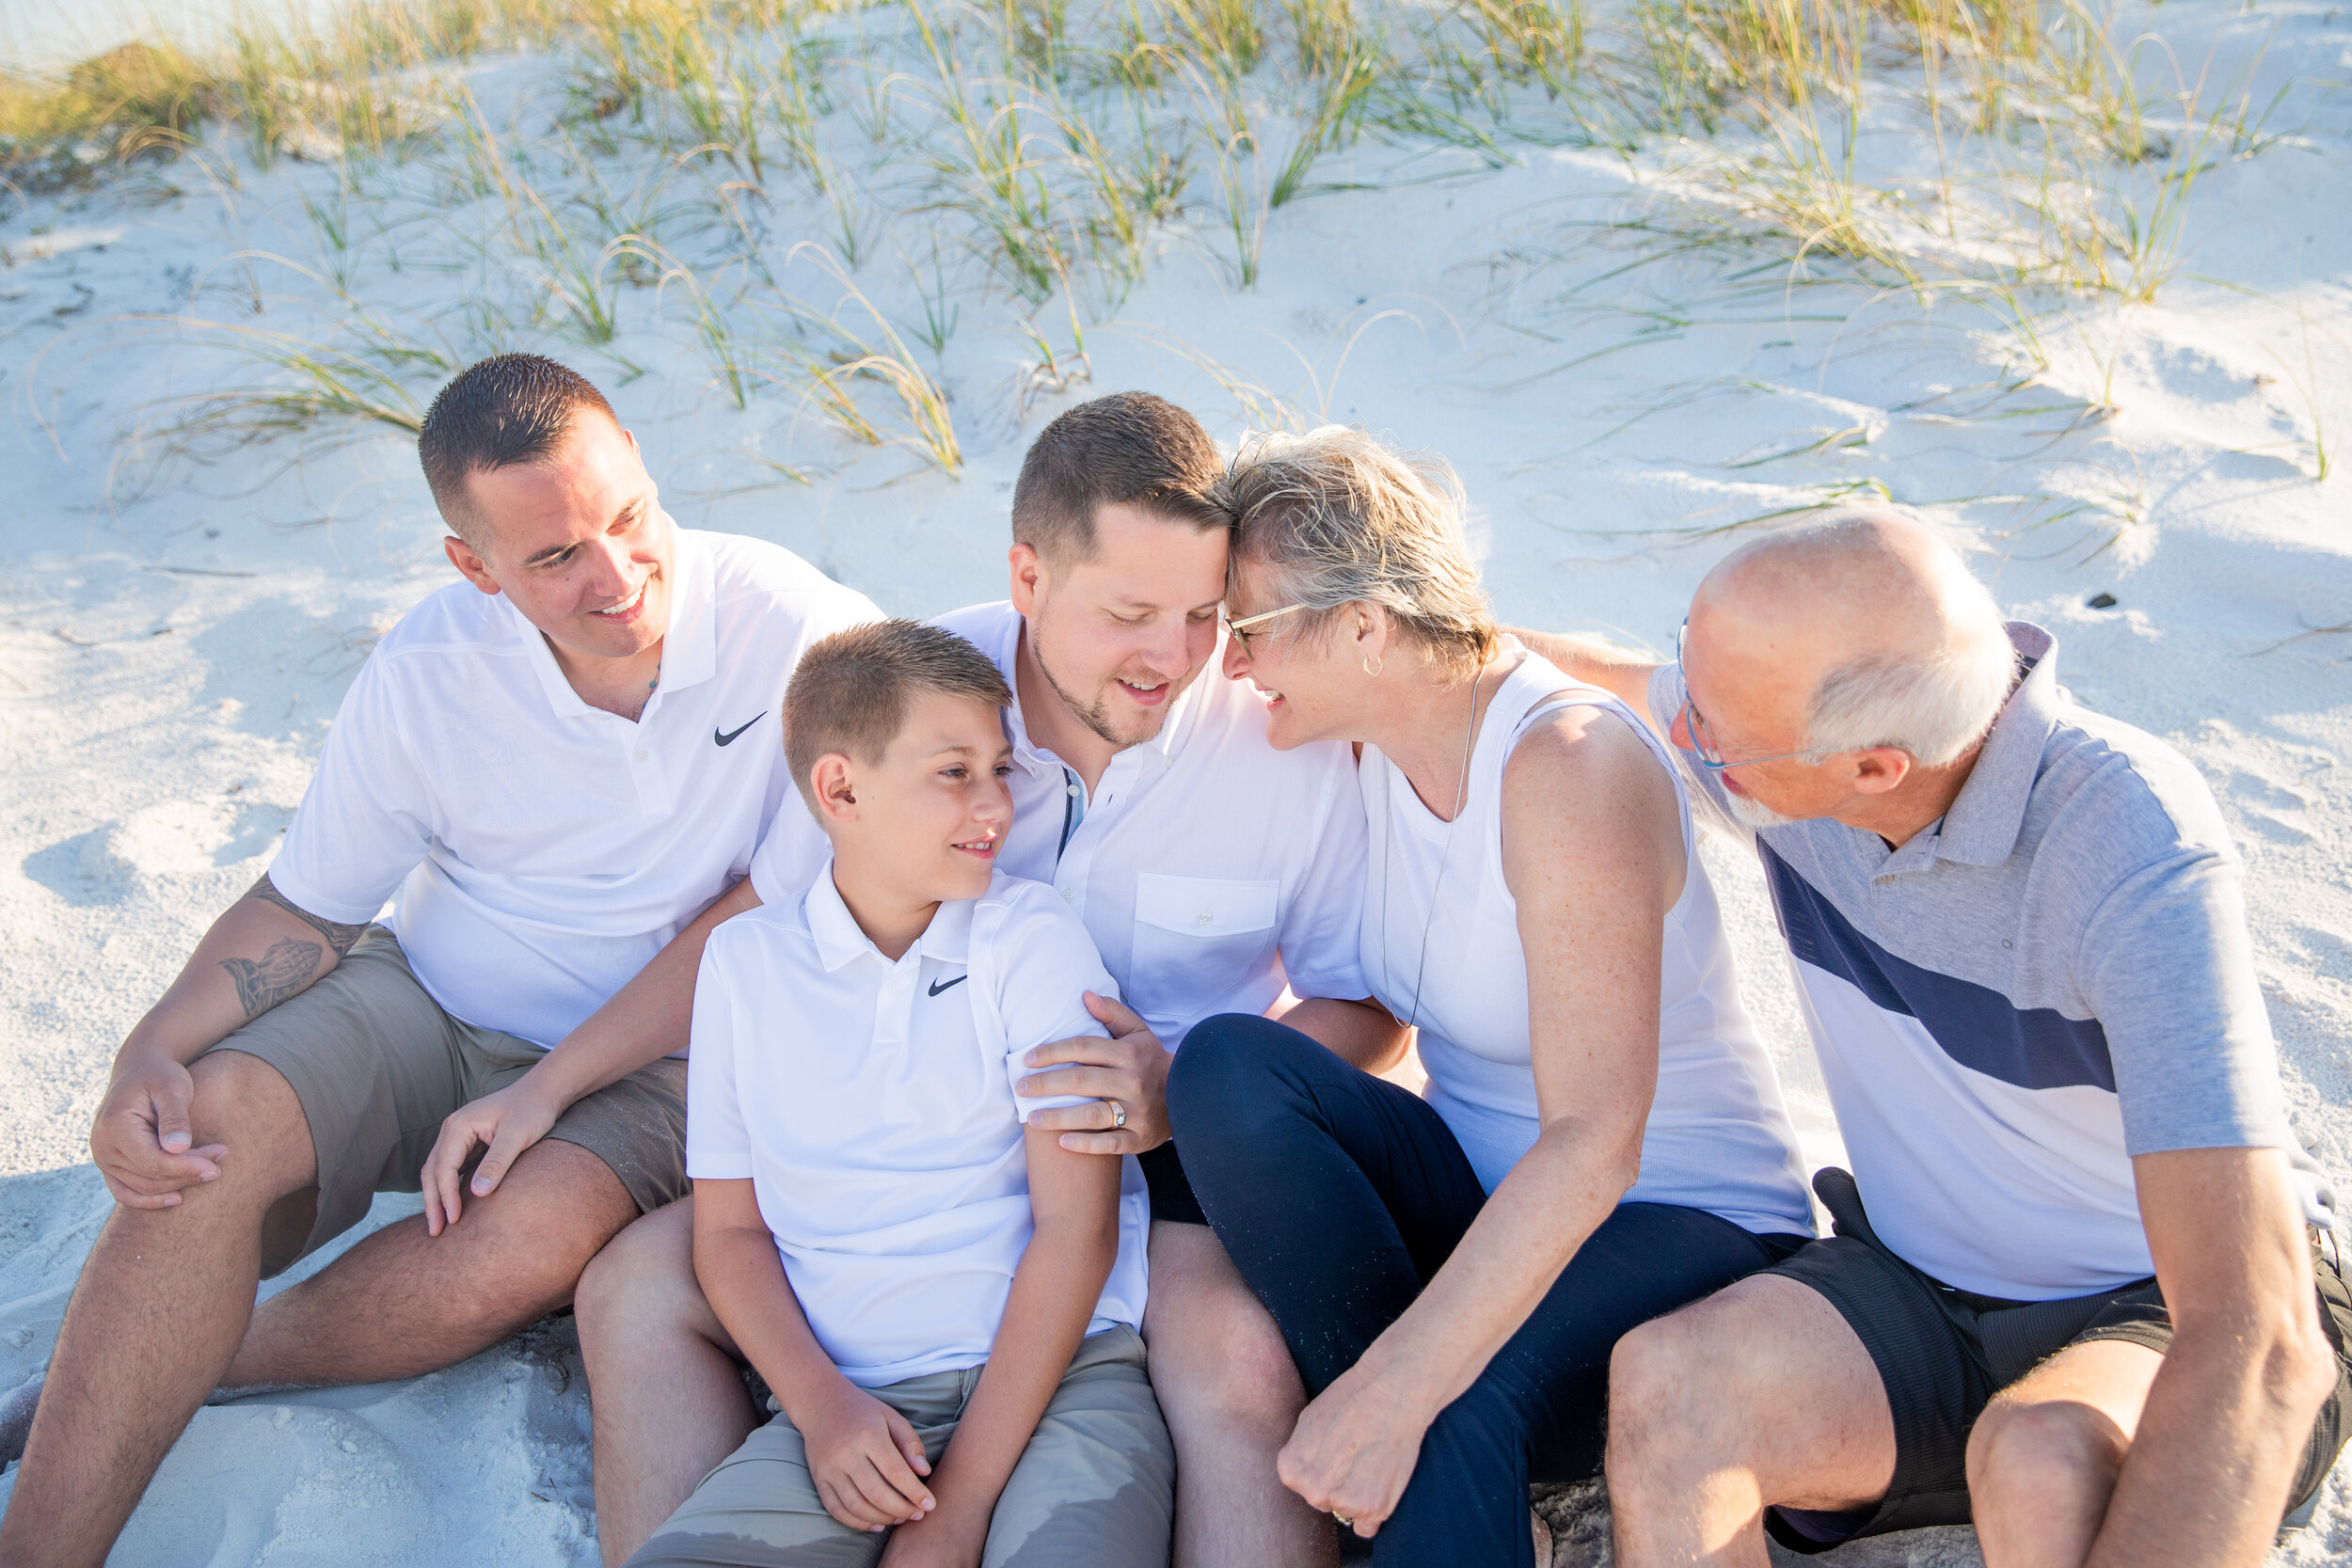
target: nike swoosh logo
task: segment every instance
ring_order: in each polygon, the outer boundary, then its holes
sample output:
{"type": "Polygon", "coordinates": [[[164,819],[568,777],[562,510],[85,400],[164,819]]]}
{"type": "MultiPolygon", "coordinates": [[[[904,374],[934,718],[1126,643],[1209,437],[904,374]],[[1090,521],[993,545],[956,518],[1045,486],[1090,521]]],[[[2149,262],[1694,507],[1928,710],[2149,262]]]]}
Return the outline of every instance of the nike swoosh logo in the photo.
{"type": "Polygon", "coordinates": [[[714,742],[719,747],[723,748],[729,745],[765,716],[765,709],[762,713],[735,731],[728,733],[723,733],[714,728],[714,742]]]}
{"type": "Polygon", "coordinates": [[[944,981],[932,982],[929,988],[929,995],[935,998],[946,990],[969,978],[968,974],[944,981]]]}

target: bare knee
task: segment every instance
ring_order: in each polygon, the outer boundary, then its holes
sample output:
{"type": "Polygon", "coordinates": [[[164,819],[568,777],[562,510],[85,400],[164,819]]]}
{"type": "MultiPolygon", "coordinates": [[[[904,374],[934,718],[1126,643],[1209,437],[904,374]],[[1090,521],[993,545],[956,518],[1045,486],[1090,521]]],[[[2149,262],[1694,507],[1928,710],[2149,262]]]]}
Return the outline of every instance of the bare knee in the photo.
{"type": "Polygon", "coordinates": [[[237,1050],[219,1050],[200,1056],[189,1069],[192,1086],[188,1114],[194,1146],[221,1144],[231,1152],[221,1164],[224,1178],[235,1164],[249,1173],[248,1180],[271,1178],[287,1190],[309,1185],[316,1176],[309,1124],[291,1083],[274,1067],[258,1057],[237,1050]]]}
{"type": "Polygon", "coordinates": [[[1638,1326],[1621,1338],[1612,1353],[1609,1387],[1609,1466],[1612,1474],[1715,1469],[1726,1461],[1740,1423],[1722,1418],[1741,1403],[1735,1375],[1701,1315],[1686,1309],[1638,1326]]]}
{"type": "Polygon", "coordinates": [[[2111,1490],[2129,1448],[2129,1437],[2110,1416],[2087,1402],[2062,1399],[2022,1401],[1997,1398],[1982,1414],[1970,1435],[1965,1465],[1971,1492],[1980,1498],[1999,1497],[2012,1503],[2046,1494],[2080,1495],[2085,1489],[2111,1490]]]}
{"type": "Polygon", "coordinates": [[[1277,1324],[1256,1299],[1247,1293],[1194,1291],[1150,1322],[1151,1368],[1154,1386],[1173,1425],[1212,1428],[1222,1434],[1250,1430],[1286,1440],[1305,1402],[1305,1387],[1277,1324]]]}
{"type": "Polygon", "coordinates": [[[1201,1381],[1210,1404],[1234,1424],[1276,1429],[1286,1437],[1305,1403],[1304,1386],[1285,1342],[1270,1318],[1238,1321],[1201,1381]]]}
{"type": "Polygon", "coordinates": [[[623,1229],[599,1250],[580,1275],[573,1304],[584,1341],[611,1335],[622,1337],[664,1328],[700,1329],[710,1313],[693,1271],[691,1245],[691,1197],[650,1212],[623,1229]]]}
{"type": "Polygon", "coordinates": [[[504,1332],[570,1304],[583,1272],[596,1254],[635,1214],[634,1205],[608,1165],[590,1150],[548,1139],[526,1151],[494,1195],[475,1199],[453,1225],[429,1245],[449,1250],[449,1315],[453,1324],[489,1334],[504,1332]]]}

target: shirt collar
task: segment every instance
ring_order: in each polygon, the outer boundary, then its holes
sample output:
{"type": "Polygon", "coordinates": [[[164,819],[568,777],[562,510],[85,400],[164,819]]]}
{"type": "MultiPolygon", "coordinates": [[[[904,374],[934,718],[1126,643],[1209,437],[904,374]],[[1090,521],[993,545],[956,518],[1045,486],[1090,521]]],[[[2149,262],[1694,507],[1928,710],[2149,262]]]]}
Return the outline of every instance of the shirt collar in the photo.
{"type": "MultiPolygon", "coordinates": [[[[834,881],[833,862],[830,858],[803,897],[803,914],[823,967],[829,973],[837,972],[857,959],[869,955],[887,968],[893,965],[866,934],[847,908],[834,881]]],[[[943,902],[914,949],[922,956],[945,963],[967,965],[975,900],[943,902]]]]}
{"type": "Polygon", "coordinates": [[[923,956],[943,963],[967,966],[976,899],[941,903],[930,925],[916,944],[923,956]]]}
{"type": "MultiPolygon", "coordinates": [[[[715,675],[715,565],[699,534],[673,526],[673,588],[671,624],[664,636],[658,691],[683,689],[715,675]]],[[[582,700],[564,673],[544,634],[501,593],[497,600],[507,614],[510,629],[522,644],[554,712],[559,716],[595,715],[602,712],[582,700]]]]}
{"type": "Polygon", "coordinates": [[[1020,639],[1025,619],[1009,601],[998,601],[984,608],[994,614],[993,622],[985,628],[985,635],[970,639],[993,661],[1012,695],[1003,717],[1009,737],[1017,760],[1026,770],[1035,771],[1053,759],[1034,746],[1029,739],[1022,709],[1017,667],[1020,639]]]}
{"type": "Polygon", "coordinates": [[[673,567],[676,579],[673,597],[671,624],[665,635],[660,682],[660,689],[679,690],[710,679],[716,674],[715,562],[700,531],[679,529],[673,523],[673,567]]]}
{"type": "Polygon", "coordinates": [[[1996,865],[2010,858],[2019,836],[2048,739],[2058,721],[2060,704],[2056,669],[2057,641],[2048,631],[2028,622],[2011,622],[2006,628],[2018,657],[2032,664],[1996,718],[1957,798],[1944,817],[1937,837],[1936,858],[1979,866],[1996,865]]]}

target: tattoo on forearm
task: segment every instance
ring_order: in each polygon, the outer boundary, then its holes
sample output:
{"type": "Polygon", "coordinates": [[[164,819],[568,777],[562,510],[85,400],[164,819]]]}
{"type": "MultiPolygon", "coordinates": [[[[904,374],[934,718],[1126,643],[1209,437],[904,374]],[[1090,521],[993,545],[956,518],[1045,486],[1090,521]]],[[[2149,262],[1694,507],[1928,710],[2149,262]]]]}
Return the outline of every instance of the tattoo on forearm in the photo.
{"type": "Polygon", "coordinates": [[[234,983],[248,1021],[304,989],[316,974],[324,953],[320,943],[282,938],[269,948],[259,962],[238,957],[220,962],[234,983]]]}
{"type": "Polygon", "coordinates": [[[248,891],[246,896],[283,910],[319,932],[340,958],[345,957],[368,928],[368,923],[341,924],[326,920],[303,909],[283,895],[264,874],[248,891]]]}

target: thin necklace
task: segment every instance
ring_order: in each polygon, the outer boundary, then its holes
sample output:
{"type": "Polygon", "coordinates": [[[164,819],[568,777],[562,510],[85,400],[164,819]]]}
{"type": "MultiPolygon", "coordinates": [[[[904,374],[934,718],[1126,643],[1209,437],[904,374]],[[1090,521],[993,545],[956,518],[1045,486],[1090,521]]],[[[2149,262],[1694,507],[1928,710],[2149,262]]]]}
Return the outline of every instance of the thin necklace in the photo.
{"type": "MultiPolygon", "coordinates": [[[[1408,1030],[1416,1027],[1427,951],[1444,873],[1450,861],[1452,842],[1466,806],[1470,766],[1476,725],[1483,670],[1473,679],[1454,808],[1449,818],[1440,861],[1429,894],[1429,909],[1421,941],[1409,1017],[1395,1020],[1408,1030]]],[[[1384,797],[1380,916],[1381,937],[1381,973],[1387,974],[1390,846],[1395,834],[1391,807],[1384,797]]]]}
{"type": "Polygon", "coordinates": [[[646,697],[641,701],[635,712],[628,716],[630,722],[636,722],[642,721],[645,708],[649,705],[652,694],[659,689],[660,668],[658,664],[653,679],[648,681],[646,697]]]}

